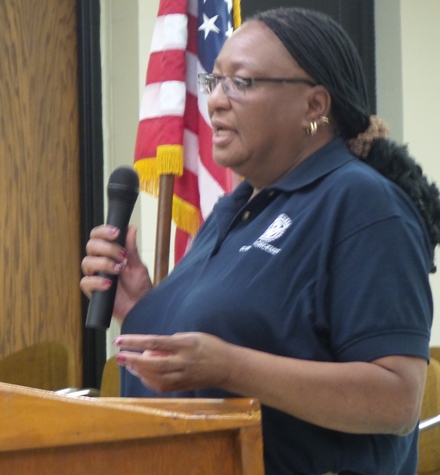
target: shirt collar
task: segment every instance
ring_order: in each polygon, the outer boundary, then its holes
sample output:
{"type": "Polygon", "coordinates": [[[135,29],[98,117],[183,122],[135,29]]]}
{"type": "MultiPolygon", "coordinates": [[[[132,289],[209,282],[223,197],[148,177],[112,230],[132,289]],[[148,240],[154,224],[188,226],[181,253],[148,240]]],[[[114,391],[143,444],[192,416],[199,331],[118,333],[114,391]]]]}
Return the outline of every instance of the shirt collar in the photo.
{"type": "MultiPolygon", "coordinates": [[[[310,156],[277,182],[265,188],[267,190],[277,190],[285,192],[292,192],[300,189],[329,174],[341,166],[355,158],[348,150],[343,139],[339,137],[337,137],[310,156]]],[[[241,205],[249,199],[253,191],[252,187],[245,178],[229,196],[229,200],[220,200],[223,206],[227,206],[227,204],[234,206],[241,205]]]]}
{"type": "Polygon", "coordinates": [[[343,139],[339,137],[334,139],[323,147],[310,156],[277,182],[267,188],[292,192],[300,189],[329,174],[341,166],[351,161],[356,159],[348,150],[343,139]]]}
{"type": "MultiPolygon", "coordinates": [[[[252,202],[254,203],[263,197],[270,195],[272,190],[291,193],[304,187],[310,184],[333,171],[351,160],[355,160],[354,156],[350,154],[343,139],[336,138],[313,154],[301,163],[279,181],[265,188],[261,192],[252,202]]],[[[245,178],[236,188],[232,193],[220,198],[214,207],[213,214],[216,214],[216,225],[219,231],[219,235],[215,249],[219,246],[231,224],[231,221],[243,207],[247,205],[253,192],[253,188],[245,178]]]]}

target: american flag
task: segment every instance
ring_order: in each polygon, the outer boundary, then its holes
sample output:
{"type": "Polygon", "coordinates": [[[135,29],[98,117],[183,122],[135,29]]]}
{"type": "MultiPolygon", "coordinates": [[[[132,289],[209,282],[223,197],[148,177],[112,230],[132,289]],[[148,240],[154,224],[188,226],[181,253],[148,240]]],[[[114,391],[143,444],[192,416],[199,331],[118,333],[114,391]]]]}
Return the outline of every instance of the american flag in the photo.
{"type": "Polygon", "coordinates": [[[213,64],[223,44],[240,22],[240,0],[160,0],[153,36],[146,78],[146,83],[140,109],[140,119],[136,141],[134,166],[139,173],[142,189],[157,196],[159,176],[163,174],[175,174],[172,216],[177,228],[175,255],[175,263],[181,258],[189,247],[193,237],[219,197],[233,188],[236,180],[231,172],[216,165],[212,158],[212,135],[207,109],[207,97],[198,94],[197,74],[201,72],[212,72],[213,64]]]}

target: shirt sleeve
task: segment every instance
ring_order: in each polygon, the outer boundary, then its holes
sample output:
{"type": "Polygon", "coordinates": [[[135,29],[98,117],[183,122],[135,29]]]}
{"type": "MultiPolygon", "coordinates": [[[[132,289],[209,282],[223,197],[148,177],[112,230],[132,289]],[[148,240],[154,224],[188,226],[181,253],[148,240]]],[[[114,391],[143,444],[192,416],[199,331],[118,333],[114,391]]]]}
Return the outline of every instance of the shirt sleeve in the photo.
{"type": "Polygon", "coordinates": [[[349,236],[337,245],[330,260],[326,296],[324,305],[330,322],[330,337],[333,351],[339,361],[371,361],[378,358],[393,355],[408,355],[424,357],[429,360],[429,342],[432,319],[432,299],[429,281],[429,260],[420,228],[398,216],[373,222],[349,236]]]}

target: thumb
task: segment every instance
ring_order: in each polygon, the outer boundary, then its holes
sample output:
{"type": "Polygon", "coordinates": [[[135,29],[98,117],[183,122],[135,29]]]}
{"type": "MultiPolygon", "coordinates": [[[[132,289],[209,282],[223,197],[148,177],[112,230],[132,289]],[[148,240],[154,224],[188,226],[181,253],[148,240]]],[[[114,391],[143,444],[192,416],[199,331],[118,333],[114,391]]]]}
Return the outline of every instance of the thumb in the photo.
{"type": "Polygon", "coordinates": [[[133,263],[140,260],[137,245],[137,227],[133,225],[130,225],[127,230],[126,237],[125,247],[129,257],[129,260],[133,263]]]}

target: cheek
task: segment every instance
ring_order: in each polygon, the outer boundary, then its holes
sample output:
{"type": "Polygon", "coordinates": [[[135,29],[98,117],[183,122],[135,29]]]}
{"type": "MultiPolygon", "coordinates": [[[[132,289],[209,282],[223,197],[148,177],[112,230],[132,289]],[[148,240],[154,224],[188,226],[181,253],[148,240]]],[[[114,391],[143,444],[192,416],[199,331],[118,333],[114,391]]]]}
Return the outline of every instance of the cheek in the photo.
{"type": "Polygon", "coordinates": [[[290,120],[279,113],[281,111],[272,110],[270,111],[266,111],[257,116],[256,114],[249,117],[249,120],[246,124],[245,134],[243,133],[244,140],[246,139],[251,140],[254,145],[259,144],[259,146],[263,146],[279,140],[278,137],[285,131],[287,127],[286,120],[290,120]]]}
{"type": "Polygon", "coordinates": [[[271,123],[270,114],[264,110],[252,110],[241,119],[240,133],[243,142],[260,142],[266,138],[270,134],[269,130],[271,127],[271,123]]]}
{"type": "Polygon", "coordinates": [[[301,133],[302,127],[302,118],[303,114],[299,111],[295,110],[292,105],[286,104],[280,106],[277,110],[273,111],[271,118],[268,122],[268,126],[272,132],[275,135],[287,138],[301,133]]]}

